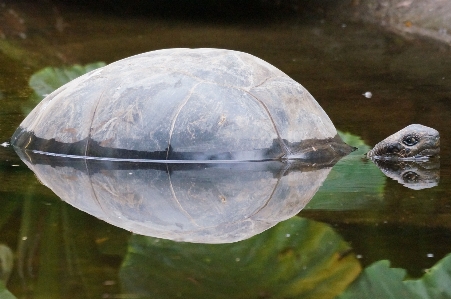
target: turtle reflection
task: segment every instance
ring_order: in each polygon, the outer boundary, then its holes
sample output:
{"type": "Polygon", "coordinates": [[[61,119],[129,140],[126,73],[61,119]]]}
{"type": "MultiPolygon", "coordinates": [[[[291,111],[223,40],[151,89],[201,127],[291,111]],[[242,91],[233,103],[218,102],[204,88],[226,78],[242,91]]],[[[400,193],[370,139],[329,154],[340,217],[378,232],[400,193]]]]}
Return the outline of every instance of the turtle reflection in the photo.
{"type": "Polygon", "coordinates": [[[397,181],[401,184],[408,188],[416,190],[431,188],[437,186],[440,178],[440,161],[437,157],[433,159],[425,160],[402,161],[382,160],[373,160],[373,161],[385,175],[397,181]]]}
{"type": "Polygon", "coordinates": [[[229,243],[249,238],[297,214],[310,200],[326,178],[332,165],[321,166],[305,163],[291,163],[276,161],[240,163],[195,163],[173,164],[125,162],[66,158],[19,151],[19,154],[29,168],[33,170],[42,183],[51,189],[62,199],[75,207],[111,224],[139,234],[179,241],[206,243],[229,243]]]}

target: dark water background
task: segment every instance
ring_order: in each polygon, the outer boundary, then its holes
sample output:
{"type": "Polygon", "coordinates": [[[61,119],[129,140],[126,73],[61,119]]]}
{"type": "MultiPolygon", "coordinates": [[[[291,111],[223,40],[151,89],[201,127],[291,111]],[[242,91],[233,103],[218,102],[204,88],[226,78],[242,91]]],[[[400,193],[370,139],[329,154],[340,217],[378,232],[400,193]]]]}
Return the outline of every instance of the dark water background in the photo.
{"type": "MultiPolygon", "coordinates": [[[[227,16],[217,23],[212,16],[188,21],[181,17],[157,18],[131,12],[126,16],[114,10],[93,12],[74,6],[62,6],[57,13],[65,24],[61,33],[50,25],[42,25],[38,8],[32,18],[38,29],[28,28],[25,40],[16,36],[10,37],[24,52],[8,50],[4,39],[1,44],[4,54],[0,54],[0,143],[8,142],[15,129],[25,116],[21,109],[32,92],[28,84],[29,76],[42,67],[101,61],[108,63],[141,52],[174,47],[205,47],[224,48],[248,52],[271,63],[307,88],[328,114],[338,129],[361,137],[366,144],[373,145],[387,136],[411,123],[419,123],[436,128],[441,134],[440,182],[436,187],[419,191],[411,190],[386,177],[379,204],[359,207],[333,208],[306,208],[298,215],[328,224],[349,243],[363,267],[382,259],[390,260],[392,266],[406,269],[411,276],[418,277],[451,251],[451,167],[450,163],[451,69],[450,50],[434,42],[402,38],[368,25],[351,23],[325,15],[302,15],[285,20],[281,17],[260,19],[254,14],[252,23],[242,18],[227,23],[227,16]],[[374,94],[370,99],[361,95],[368,91],[374,94]]],[[[16,263],[7,288],[18,296],[24,298],[36,298],[32,294],[40,294],[46,298],[62,291],[50,280],[61,272],[77,271],[69,267],[72,263],[51,257],[59,254],[55,244],[63,244],[67,234],[72,233],[71,244],[80,250],[75,264],[81,264],[96,277],[95,287],[89,288],[64,276],[65,293],[77,298],[76,294],[82,287],[87,298],[98,298],[98,294],[121,294],[117,273],[122,262],[130,233],[108,225],[61,202],[50,190],[41,185],[10,147],[0,147],[0,198],[2,209],[0,223],[0,242],[9,246],[16,255],[16,263]],[[37,270],[45,264],[46,272],[37,270]],[[32,242],[26,238],[33,235],[32,242]],[[52,239],[56,234],[60,239],[52,239]]],[[[352,189],[354,181],[346,181],[346,186],[352,189]]],[[[343,196],[340,192],[332,193],[331,198],[343,196]]],[[[359,197],[360,188],[353,191],[359,197]]]]}

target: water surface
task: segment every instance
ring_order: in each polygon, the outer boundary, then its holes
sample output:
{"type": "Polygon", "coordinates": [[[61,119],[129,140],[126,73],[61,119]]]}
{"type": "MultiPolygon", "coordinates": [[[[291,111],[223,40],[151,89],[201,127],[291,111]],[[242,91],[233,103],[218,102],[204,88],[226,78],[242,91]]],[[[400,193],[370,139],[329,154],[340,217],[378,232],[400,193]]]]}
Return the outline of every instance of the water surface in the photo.
{"type": "MultiPolygon", "coordinates": [[[[451,251],[451,168],[449,156],[451,129],[449,125],[451,80],[451,56],[448,49],[426,41],[406,40],[369,26],[321,18],[254,25],[244,24],[187,23],[182,21],[156,21],[144,17],[122,18],[114,15],[82,14],[66,9],[63,15],[67,25],[61,33],[49,34],[38,30],[28,35],[26,41],[13,40],[31,54],[27,59],[18,59],[8,54],[0,54],[0,143],[7,142],[25,115],[22,108],[28,105],[32,91],[28,84],[29,76],[42,67],[101,61],[108,63],[137,53],[170,47],[205,47],[226,48],[248,52],[273,64],[306,87],[322,106],[339,130],[359,137],[366,145],[373,145],[387,136],[411,123],[419,123],[436,128],[441,134],[440,179],[438,186],[421,190],[411,190],[382,174],[362,157],[365,148],[345,159],[331,171],[323,187],[303,210],[294,218],[282,223],[236,247],[230,245],[192,245],[142,237],[108,224],[65,203],[39,181],[10,147],[0,147],[0,199],[2,203],[0,222],[0,242],[8,246],[15,255],[14,266],[7,284],[8,289],[18,297],[35,298],[110,298],[135,295],[142,286],[133,273],[173,290],[180,297],[196,289],[208,299],[213,292],[218,298],[232,290],[228,298],[246,296],[238,291],[248,283],[239,284],[228,276],[243,271],[264,273],[272,271],[271,261],[253,264],[256,260],[268,258],[275,252],[274,260],[295,259],[297,250],[309,242],[296,239],[293,244],[283,243],[300,231],[309,236],[305,227],[314,227],[313,239],[324,230],[333,235],[336,250],[343,253],[351,275],[335,278],[337,290],[341,287],[339,282],[348,283],[357,275],[359,264],[364,267],[383,259],[391,260],[392,266],[407,269],[410,276],[418,277],[451,251]],[[228,263],[234,266],[212,274],[199,269],[222,256],[225,261],[209,266],[219,268],[228,263]],[[217,280],[223,279],[227,288],[207,283],[209,274],[217,280]],[[363,95],[368,90],[374,95],[369,99],[363,95]],[[141,266],[155,271],[139,272],[141,266]],[[235,266],[244,261],[246,266],[235,266]],[[176,278],[178,271],[185,274],[176,278]]],[[[261,283],[245,295],[264,298],[271,296],[261,283]]],[[[283,284],[270,277],[273,294],[282,294],[283,284]]],[[[289,268],[277,268],[276,274],[288,279],[289,268]]],[[[325,254],[317,264],[327,263],[329,255],[325,254]]],[[[248,279],[254,283],[259,277],[253,277],[248,279]]]]}

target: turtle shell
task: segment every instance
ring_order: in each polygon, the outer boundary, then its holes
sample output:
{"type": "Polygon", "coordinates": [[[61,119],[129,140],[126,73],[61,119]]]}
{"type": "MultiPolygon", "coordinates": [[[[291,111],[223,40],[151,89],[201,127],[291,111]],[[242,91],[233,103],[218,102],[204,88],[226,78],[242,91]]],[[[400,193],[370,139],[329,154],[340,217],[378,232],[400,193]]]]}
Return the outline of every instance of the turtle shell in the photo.
{"type": "Polygon", "coordinates": [[[272,65],[250,54],[229,50],[205,49],[168,49],[149,52],[127,58],[90,72],[64,85],[46,97],[23,121],[12,137],[12,144],[23,149],[49,154],[126,159],[178,160],[268,160],[284,158],[314,159],[320,157],[340,156],[349,153],[351,148],[346,146],[337,135],[337,131],[325,112],[305,88],[272,65]]]}

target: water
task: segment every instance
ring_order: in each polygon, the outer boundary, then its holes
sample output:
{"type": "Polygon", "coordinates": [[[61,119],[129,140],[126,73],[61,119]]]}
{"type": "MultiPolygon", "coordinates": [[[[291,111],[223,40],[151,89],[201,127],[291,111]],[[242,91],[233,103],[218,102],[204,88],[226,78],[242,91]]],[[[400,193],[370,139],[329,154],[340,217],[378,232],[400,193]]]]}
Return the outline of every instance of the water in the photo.
{"type": "MultiPolygon", "coordinates": [[[[369,26],[322,18],[311,18],[306,21],[269,22],[265,24],[197,22],[150,20],[143,17],[124,18],[111,14],[81,14],[67,6],[61,15],[65,24],[61,33],[56,30],[28,30],[26,40],[14,40],[30,53],[17,59],[2,42],[2,48],[8,55],[0,54],[0,143],[7,142],[25,115],[22,110],[32,91],[28,85],[29,77],[41,67],[74,63],[109,62],[141,52],[170,47],[215,47],[245,51],[270,62],[307,88],[322,106],[339,130],[358,136],[368,145],[373,145],[394,132],[411,123],[419,123],[436,128],[441,135],[440,181],[437,187],[412,191],[392,179],[384,177],[372,163],[361,158],[367,146],[345,159],[332,170],[320,191],[298,215],[251,239],[233,244],[211,245],[181,243],[132,235],[129,231],[112,226],[65,203],[39,181],[10,147],[0,147],[0,199],[2,203],[0,222],[0,243],[6,244],[16,256],[6,288],[18,297],[35,298],[97,298],[140,297],[135,294],[153,291],[159,297],[235,298],[293,296],[301,294],[298,274],[328,263],[337,251],[341,253],[336,270],[348,267],[347,275],[335,277],[330,287],[335,293],[323,294],[321,298],[334,298],[356,276],[360,266],[364,268],[379,260],[390,259],[392,266],[406,269],[411,277],[420,277],[428,269],[450,252],[451,238],[450,160],[449,155],[451,130],[449,126],[451,79],[451,57],[448,49],[431,42],[402,39],[369,26]],[[371,99],[364,96],[365,92],[372,92],[371,99]],[[302,256],[309,256],[311,260],[303,261],[302,256]]],[[[0,251],[0,256],[8,256],[7,251],[0,251]]],[[[306,278],[317,277],[313,271],[306,278]]]]}

